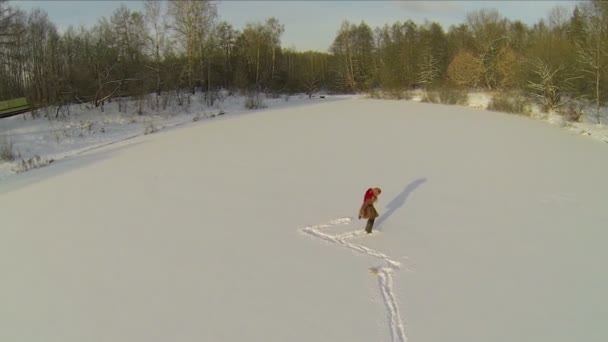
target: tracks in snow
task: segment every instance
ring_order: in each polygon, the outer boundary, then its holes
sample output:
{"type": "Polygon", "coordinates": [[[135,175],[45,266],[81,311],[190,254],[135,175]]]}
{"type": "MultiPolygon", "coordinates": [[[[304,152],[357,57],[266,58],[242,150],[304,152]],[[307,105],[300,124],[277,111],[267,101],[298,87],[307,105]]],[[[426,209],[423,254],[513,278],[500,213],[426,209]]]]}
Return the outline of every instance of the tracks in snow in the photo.
{"type": "Polygon", "coordinates": [[[382,260],[386,262],[386,266],[374,268],[370,269],[378,278],[379,287],[387,310],[389,325],[393,342],[407,342],[407,337],[404,325],[400,315],[398,304],[393,292],[393,280],[392,275],[394,271],[400,269],[401,263],[397,261],[385,254],[362,245],[352,243],[346,240],[367,235],[364,231],[353,231],[337,235],[331,235],[321,230],[351,223],[351,218],[339,218],[324,224],[304,227],[301,231],[310,236],[353,250],[359,253],[368,255],[382,260]]]}
{"type": "Polygon", "coordinates": [[[376,275],[377,273],[380,288],[387,310],[389,323],[391,330],[391,336],[393,341],[406,342],[407,338],[404,325],[400,315],[398,304],[392,290],[393,288],[393,282],[392,275],[393,269],[385,267],[376,269],[376,275]]]}

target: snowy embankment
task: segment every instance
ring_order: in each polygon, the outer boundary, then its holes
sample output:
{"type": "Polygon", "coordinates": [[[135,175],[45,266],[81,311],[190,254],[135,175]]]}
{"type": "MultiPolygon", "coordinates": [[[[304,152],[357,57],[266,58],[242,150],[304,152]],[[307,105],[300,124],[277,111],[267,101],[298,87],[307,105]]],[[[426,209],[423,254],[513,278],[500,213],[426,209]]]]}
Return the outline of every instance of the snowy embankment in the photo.
{"type": "Polygon", "coordinates": [[[353,99],[264,111],[227,120],[212,120],[130,139],[128,143],[106,146],[0,182],[0,341],[22,342],[139,341],[332,341],[485,342],[489,341],[602,342],[608,340],[608,297],[605,293],[608,275],[603,269],[608,258],[605,172],[608,168],[608,150],[604,144],[527,118],[456,106],[446,106],[414,102],[353,99]],[[365,190],[371,186],[381,186],[376,235],[360,235],[366,222],[355,219],[365,190]]]}
{"type": "MultiPolygon", "coordinates": [[[[192,96],[180,106],[175,98],[160,100],[167,103],[164,110],[154,110],[154,96],[150,95],[143,100],[143,114],[138,114],[138,101],[117,99],[101,108],[87,108],[80,104],[73,104],[68,107],[62,107],[59,111],[50,107],[47,118],[39,117],[35,119],[28,113],[0,120],[0,182],[14,174],[50,164],[55,161],[81,154],[109,144],[113,144],[139,136],[203,120],[217,119],[225,115],[231,116],[251,111],[244,108],[248,98],[244,96],[230,96],[225,92],[220,92],[220,98],[210,106],[206,105],[204,94],[192,96]],[[6,151],[12,154],[13,161],[7,161],[2,155],[6,151]]],[[[608,126],[596,124],[597,118],[593,108],[589,107],[585,109],[581,122],[566,122],[559,114],[542,114],[537,105],[530,107],[532,118],[566,128],[577,133],[608,143],[608,126]]],[[[310,99],[306,95],[284,96],[271,98],[261,97],[263,108],[286,108],[292,106],[339,99],[365,97],[356,95],[348,96],[330,96],[323,100],[317,96],[310,99]]],[[[493,95],[483,92],[474,92],[467,95],[467,107],[486,109],[491,101],[493,95]]],[[[421,102],[424,96],[422,91],[413,91],[412,101],[421,102]]],[[[608,122],[608,109],[602,107],[601,118],[602,122],[608,122]]]]}
{"type": "MultiPolygon", "coordinates": [[[[598,115],[595,107],[587,101],[574,101],[572,102],[581,112],[581,117],[579,122],[569,121],[564,118],[564,116],[557,113],[543,113],[538,104],[532,103],[527,103],[528,116],[533,119],[541,121],[570,130],[577,133],[603,142],[608,143],[608,108],[602,106],[599,111],[600,123],[598,125],[598,115]]],[[[487,92],[468,92],[466,100],[466,106],[473,108],[487,110],[492,100],[493,96],[501,94],[493,95],[487,92]]],[[[413,101],[422,103],[426,93],[422,90],[407,92],[413,101]]]]}
{"type": "MultiPolygon", "coordinates": [[[[564,128],[577,133],[603,142],[608,143],[608,108],[604,107],[600,108],[600,118],[601,124],[598,124],[596,108],[588,104],[584,106],[583,113],[580,122],[569,122],[560,115],[556,113],[542,113],[538,105],[532,104],[530,110],[530,114],[531,118],[564,128]]],[[[468,93],[468,106],[474,108],[487,109],[492,99],[492,95],[481,92],[468,93]]],[[[420,101],[421,97],[419,94],[414,100],[420,101]]]]}
{"type": "MultiPolygon", "coordinates": [[[[40,117],[35,119],[28,113],[0,120],[0,149],[10,146],[15,158],[12,162],[3,161],[0,155],[0,181],[23,170],[22,160],[27,161],[38,156],[43,163],[56,161],[83,153],[99,147],[135,137],[194,122],[251,112],[245,108],[246,96],[228,96],[224,91],[211,107],[207,105],[203,94],[192,95],[189,101],[185,98],[182,106],[177,105],[177,99],[172,98],[163,110],[153,110],[154,96],[147,97],[143,106],[144,110],[142,115],[137,114],[138,102],[134,100],[122,101],[118,99],[106,104],[103,111],[99,108],[87,109],[84,105],[72,104],[69,109],[62,107],[57,116],[57,110],[49,108],[49,118],[40,117]]],[[[284,96],[270,99],[262,95],[261,101],[264,107],[275,109],[343,98],[348,96],[332,96],[322,100],[318,96],[311,99],[304,95],[284,96]]],[[[168,102],[165,97],[160,102],[168,102]]]]}

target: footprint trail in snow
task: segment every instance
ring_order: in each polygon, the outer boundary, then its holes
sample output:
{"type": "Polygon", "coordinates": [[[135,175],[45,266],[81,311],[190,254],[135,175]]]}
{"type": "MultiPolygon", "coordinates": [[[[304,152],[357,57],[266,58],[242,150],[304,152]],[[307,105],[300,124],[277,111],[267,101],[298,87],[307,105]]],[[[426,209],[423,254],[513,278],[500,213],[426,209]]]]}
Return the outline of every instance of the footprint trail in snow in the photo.
{"type": "Polygon", "coordinates": [[[407,342],[407,337],[402,319],[400,315],[398,303],[393,292],[393,280],[392,275],[395,271],[400,269],[401,263],[397,261],[385,254],[362,245],[349,242],[348,239],[365,236],[367,234],[363,231],[354,231],[345,233],[338,235],[331,235],[321,230],[351,223],[351,218],[346,217],[333,220],[328,223],[306,227],[300,230],[308,235],[355,251],[359,253],[378,258],[386,262],[386,266],[369,269],[378,277],[379,288],[385,305],[387,310],[388,320],[391,336],[393,342],[407,342]]]}

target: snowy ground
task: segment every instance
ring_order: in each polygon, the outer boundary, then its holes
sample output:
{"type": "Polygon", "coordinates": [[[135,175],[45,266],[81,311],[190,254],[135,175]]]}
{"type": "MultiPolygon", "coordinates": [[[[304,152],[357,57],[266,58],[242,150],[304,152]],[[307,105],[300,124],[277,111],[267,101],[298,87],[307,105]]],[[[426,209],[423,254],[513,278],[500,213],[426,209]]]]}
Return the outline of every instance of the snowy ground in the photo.
{"type": "MultiPolygon", "coordinates": [[[[581,122],[567,122],[561,115],[554,113],[549,114],[541,113],[539,105],[532,105],[531,108],[532,113],[531,117],[538,120],[562,127],[582,135],[590,137],[603,142],[608,143],[608,108],[604,107],[600,108],[600,118],[601,124],[597,124],[597,115],[595,107],[588,105],[584,108],[581,122]]],[[[468,95],[469,107],[486,109],[491,100],[491,95],[483,92],[475,92],[468,95]]]]}
{"type": "Polygon", "coordinates": [[[606,144],[527,118],[462,107],[400,101],[349,99],[209,120],[132,139],[55,162],[51,166],[16,175],[0,183],[0,341],[114,341],[409,341],[442,342],[533,341],[537,342],[606,341],[608,337],[607,257],[606,205],[608,157],[606,144]],[[365,223],[354,218],[366,187],[381,186],[379,232],[370,236],[359,235],[365,223]]]}
{"type": "MultiPolygon", "coordinates": [[[[0,182],[7,179],[12,175],[23,171],[22,160],[26,161],[36,156],[41,157],[42,164],[72,157],[97,148],[133,138],[138,136],[210,119],[218,119],[224,116],[241,115],[252,111],[245,109],[244,103],[248,99],[244,96],[229,96],[226,91],[221,91],[219,99],[211,106],[206,106],[203,94],[193,96],[182,106],[178,106],[175,98],[171,99],[164,110],[152,109],[155,96],[151,95],[143,100],[144,115],[137,114],[137,100],[125,100],[121,111],[118,101],[106,104],[104,110],[98,108],[88,109],[79,104],[72,104],[69,109],[63,108],[56,119],[54,108],[49,109],[51,119],[43,118],[32,119],[30,113],[0,120],[0,149],[10,145],[16,156],[13,162],[0,161],[0,182]]],[[[558,114],[543,114],[537,106],[532,106],[532,118],[552,124],[595,139],[608,143],[608,126],[602,124],[598,125],[594,107],[586,108],[582,121],[577,123],[567,122],[558,114]]],[[[305,95],[288,96],[284,95],[272,98],[262,95],[263,105],[267,108],[278,109],[306,104],[352,98],[364,98],[364,95],[315,97],[310,99],[305,95]]],[[[470,92],[468,96],[468,108],[486,109],[493,96],[486,92],[470,92]]],[[[421,102],[423,97],[423,90],[413,91],[412,101],[421,102]]],[[[608,108],[601,108],[601,122],[608,122],[608,108]]]]}
{"type": "MultiPolygon", "coordinates": [[[[145,102],[143,115],[137,115],[137,101],[126,101],[121,113],[118,101],[106,104],[103,111],[99,108],[88,109],[78,103],[70,106],[68,115],[61,115],[55,119],[56,110],[51,110],[51,119],[43,118],[32,119],[30,113],[0,120],[0,144],[12,143],[14,152],[21,157],[10,163],[0,161],[0,182],[14,174],[21,159],[27,160],[37,155],[46,160],[59,160],[74,156],[98,147],[139,136],[151,131],[163,130],[195,122],[253,112],[243,106],[247,98],[243,96],[229,96],[224,92],[221,100],[215,102],[213,106],[207,106],[203,95],[192,96],[189,105],[178,106],[175,98],[171,101],[165,110],[156,111],[149,107],[155,101],[152,95],[145,102]]],[[[263,104],[270,109],[283,108],[322,101],[331,101],[349,96],[331,96],[324,99],[317,97],[310,99],[304,95],[288,96],[284,95],[277,98],[262,97],[263,104]]],[[[65,107],[61,113],[68,113],[65,107]]]]}
{"type": "MultiPolygon", "coordinates": [[[[536,104],[531,104],[529,108],[531,112],[530,117],[534,119],[552,124],[592,138],[603,142],[608,143],[608,107],[602,107],[599,113],[601,124],[598,124],[596,108],[593,105],[589,104],[583,106],[583,114],[581,122],[568,122],[560,115],[556,113],[545,114],[541,112],[540,106],[536,104]]],[[[469,92],[467,98],[467,106],[473,108],[486,110],[494,95],[481,91],[483,92],[469,92]]],[[[412,101],[421,102],[424,96],[424,90],[412,91],[412,101]]]]}

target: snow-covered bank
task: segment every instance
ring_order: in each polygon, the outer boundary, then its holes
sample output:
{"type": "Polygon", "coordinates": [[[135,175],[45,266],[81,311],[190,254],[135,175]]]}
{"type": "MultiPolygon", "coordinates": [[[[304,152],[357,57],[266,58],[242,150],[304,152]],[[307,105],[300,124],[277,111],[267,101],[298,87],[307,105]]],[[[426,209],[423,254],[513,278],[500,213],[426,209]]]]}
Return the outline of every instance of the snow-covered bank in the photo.
{"type": "Polygon", "coordinates": [[[265,111],[226,120],[184,126],[99,149],[31,172],[15,175],[0,185],[0,341],[31,342],[111,341],[115,342],[198,341],[384,341],[467,342],[512,341],[559,342],[581,341],[602,342],[608,340],[608,298],[604,293],[608,278],[603,266],[608,257],[605,171],[608,167],[608,149],[602,144],[521,116],[497,114],[471,108],[400,101],[379,101],[354,99],[265,111]],[[355,219],[366,187],[380,186],[378,234],[357,236],[366,223],[355,219]],[[384,257],[400,263],[399,271],[386,273],[384,257]],[[318,238],[301,232],[308,226],[328,236],[318,238]],[[318,227],[328,222],[342,222],[340,226],[318,227]]]}
{"type": "MultiPolygon", "coordinates": [[[[608,108],[602,107],[600,111],[600,117],[602,124],[597,124],[597,116],[595,108],[590,105],[584,106],[582,110],[583,114],[580,122],[570,122],[564,119],[562,115],[555,113],[542,113],[538,105],[532,104],[530,109],[532,118],[554,125],[562,127],[582,135],[591,137],[602,142],[608,143],[608,108]]],[[[478,92],[476,93],[469,93],[468,98],[470,107],[487,109],[493,95],[486,93],[478,92]]]]}
{"type": "MultiPolygon", "coordinates": [[[[103,112],[100,108],[87,109],[82,105],[71,105],[69,109],[63,107],[56,119],[54,108],[49,119],[44,118],[32,119],[30,113],[0,120],[0,182],[14,174],[83,153],[104,146],[133,138],[138,136],[210,119],[216,120],[226,116],[230,117],[250,112],[244,105],[247,100],[246,96],[229,96],[224,92],[212,106],[206,106],[204,95],[191,96],[189,101],[184,100],[184,106],[178,106],[176,100],[170,101],[165,110],[150,110],[150,103],[154,101],[152,95],[146,102],[142,116],[137,113],[138,103],[134,100],[124,101],[116,100],[105,105],[103,112]],[[9,162],[2,160],[3,149],[12,151],[14,160],[9,162]]],[[[608,143],[608,126],[596,124],[597,120],[595,110],[590,107],[585,108],[581,122],[568,122],[556,114],[543,114],[535,104],[530,109],[532,118],[565,128],[577,133],[608,143]]],[[[277,109],[300,105],[343,99],[362,98],[367,96],[361,95],[326,96],[322,99],[317,95],[311,99],[304,95],[289,96],[285,95],[272,98],[262,96],[263,106],[272,109],[277,109]]],[[[474,92],[467,95],[467,107],[487,109],[494,95],[484,92],[474,92]]],[[[422,102],[424,95],[422,89],[409,93],[412,101],[422,102]]],[[[608,122],[608,109],[602,108],[601,114],[602,122],[608,122]]]]}
{"type": "MultiPolygon", "coordinates": [[[[189,103],[185,98],[183,106],[178,106],[175,99],[163,110],[151,110],[148,105],[155,100],[151,96],[142,115],[137,114],[137,100],[122,101],[116,100],[105,105],[103,112],[100,108],[88,109],[81,105],[70,105],[69,114],[62,114],[55,118],[56,111],[51,111],[51,119],[43,118],[32,119],[29,113],[0,120],[0,145],[11,145],[16,159],[12,162],[4,162],[0,160],[0,181],[17,172],[22,159],[26,161],[37,156],[44,160],[53,161],[80,154],[95,148],[141,135],[148,134],[185,124],[252,112],[244,107],[247,97],[224,95],[211,106],[206,105],[204,94],[191,96],[189,103]]],[[[274,98],[262,97],[263,105],[270,109],[276,109],[346,98],[350,96],[327,96],[322,100],[318,95],[311,99],[304,95],[284,96],[274,98]]],[[[62,108],[62,113],[68,113],[68,108],[62,108]]]]}
{"type": "MultiPolygon", "coordinates": [[[[580,122],[575,122],[567,121],[562,115],[555,113],[542,113],[539,105],[532,102],[528,103],[528,114],[531,118],[564,128],[582,135],[591,137],[602,142],[608,143],[608,107],[602,107],[599,114],[602,124],[598,124],[597,113],[596,108],[588,102],[584,105],[582,101],[574,101],[579,103],[582,114],[580,122]]],[[[468,92],[466,98],[466,106],[484,110],[488,109],[493,97],[498,94],[493,94],[486,92],[481,91],[477,92],[468,92]]],[[[423,102],[425,97],[425,90],[416,90],[403,93],[404,98],[408,99],[415,102],[423,102]]]]}

